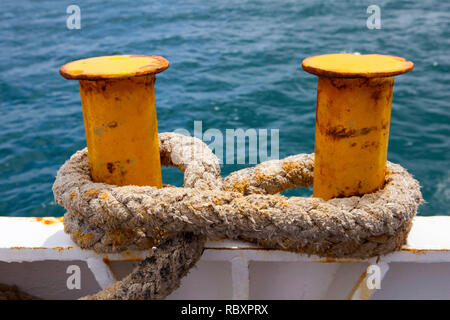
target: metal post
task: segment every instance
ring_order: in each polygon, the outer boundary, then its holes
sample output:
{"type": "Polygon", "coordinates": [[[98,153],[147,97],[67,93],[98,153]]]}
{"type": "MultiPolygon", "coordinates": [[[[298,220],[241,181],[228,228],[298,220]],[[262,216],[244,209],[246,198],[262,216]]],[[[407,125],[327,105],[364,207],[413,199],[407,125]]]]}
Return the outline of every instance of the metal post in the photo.
{"type": "Polygon", "coordinates": [[[307,58],[303,61],[302,66],[305,71],[319,76],[317,97],[315,151],[315,161],[313,191],[313,196],[327,200],[337,197],[345,197],[373,192],[384,186],[385,178],[394,76],[413,70],[413,63],[402,58],[383,55],[330,54],[307,58]]]}
{"type": "Polygon", "coordinates": [[[157,121],[154,88],[155,74],[163,71],[169,67],[169,63],[165,58],[156,56],[124,55],[89,58],[72,62],[61,67],[60,74],[67,79],[79,80],[80,91],[91,174],[94,181],[118,185],[145,185],[162,187],[157,121]]]}

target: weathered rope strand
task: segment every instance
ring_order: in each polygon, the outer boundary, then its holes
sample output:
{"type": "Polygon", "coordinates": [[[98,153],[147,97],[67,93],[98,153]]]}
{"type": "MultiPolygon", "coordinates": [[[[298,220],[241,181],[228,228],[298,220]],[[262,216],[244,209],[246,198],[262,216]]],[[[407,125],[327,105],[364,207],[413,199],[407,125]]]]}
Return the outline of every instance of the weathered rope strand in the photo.
{"type": "Polygon", "coordinates": [[[181,279],[187,274],[201,256],[205,240],[204,237],[191,234],[181,234],[175,237],[167,239],[162,242],[152,256],[145,259],[126,277],[122,280],[115,283],[109,287],[92,296],[82,298],[88,300],[144,300],[164,299],[168,295],[179,287],[181,279]]]}
{"type": "Polygon", "coordinates": [[[311,186],[313,176],[314,154],[301,154],[284,159],[265,162],[254,167],[237,171],[222,180],[218,160],[205,144],[198,139],[171,133],[161,133],[160,146],[162,164],[179,168],[185,175],[183,188],[167,187],[160,189],[152,187],[116,186],[93,182],[90,176],[86,149],[76,153],[59,170],[53,189],[56,201],[68,210],[64,218],[65,230],[80,247],[102,252],[114,252],[129,249],[147,248],[158,244],[161,240],[185,232],[214,239],[221,238],[244,239],[275,248],[331,257],[344,257],[365,258],[388,253],[401,248],[411,227],[411,222],[422,199],[418,182],[402,167],[388,162],[386,184],[382,190],[359,197],[342,198],[325,201],[317,198],[287,197],[275,194],[289,188],[311,186]]]}

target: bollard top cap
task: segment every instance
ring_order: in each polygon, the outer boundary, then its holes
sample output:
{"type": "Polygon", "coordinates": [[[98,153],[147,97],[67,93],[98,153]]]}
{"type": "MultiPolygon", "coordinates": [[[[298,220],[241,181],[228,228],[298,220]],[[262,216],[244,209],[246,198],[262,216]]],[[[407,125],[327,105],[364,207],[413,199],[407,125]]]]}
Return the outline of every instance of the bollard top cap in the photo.
{"type": "Polygon", "coordinates": [[[65,78],[71,80],[101,80],[125,78],[159,73],[165,70],[170,66],[169,61],[162,57],[158,56],[132,55],[115,55],[111,56],[103,56],[84,59],[71,62],[64,65],[60,68],[60,74],[65,78]]]}
{"type": "Polygon", "coordinates": [[[304,59],[302,63],[302,68],[309,73],[326,77],[359,78],[390,77],[408,72],[412,70],[414,65],[411,61],[407,61],[403,58],[389,55],[372,54],[362,55],[347,53],[340,53],[336,54],[330,54],[314,56],[304,59]]]}

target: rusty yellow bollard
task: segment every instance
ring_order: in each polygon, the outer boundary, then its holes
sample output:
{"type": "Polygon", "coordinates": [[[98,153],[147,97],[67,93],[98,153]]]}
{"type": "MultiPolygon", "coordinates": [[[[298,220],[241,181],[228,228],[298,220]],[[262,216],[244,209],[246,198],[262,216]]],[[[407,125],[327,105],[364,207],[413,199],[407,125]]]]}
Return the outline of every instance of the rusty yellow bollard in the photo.
{"type": "Polygon", "coordinates": [[[302,66],[305,71],[319,76],[317,94],[314,180],[313,185],[313,196],[328,200],[335,197],[344,197],[374,192],[384,185],[385,179],[392,97],[394,80],[393,76],[408,72],[414,68],[413,63],[399,57],[373,54],[367,55],[343,54],[330,54],[310,57],[303,61],[302,66]]]}
{"type": "Polygon", "coordinates": [[[60,74],[67,79],[79,80],[80,91],[91,174],[94,181],[118,185],[145,185],[162,187],[157,121],[154,90],[155,74],[163,71],[169,67],[169,63],[165,58],[156,56],[128,55],[118,55],[90,58],[71,62],[61,67],[60,74]]]}

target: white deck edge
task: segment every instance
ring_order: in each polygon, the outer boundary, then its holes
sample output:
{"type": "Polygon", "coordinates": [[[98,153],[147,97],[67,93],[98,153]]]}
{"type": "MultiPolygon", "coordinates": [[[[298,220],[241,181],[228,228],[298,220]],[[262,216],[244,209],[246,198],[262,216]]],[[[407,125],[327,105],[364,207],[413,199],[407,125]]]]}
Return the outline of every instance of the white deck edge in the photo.
{"type": "MultiPolygon", "coordinates": [[[[450,263],[450,216],[434,216],[430,217],[416,217],[406,245],[399,251],[378,258],[362,260],[356,259],[331,259],[290,252],[269,249],[250,243],[230,240],[210,241],[206,243],[202,260],[209,261],[231,261],[231,276],[234,299],[245,299],[249,297],[249,265],[250,261],[293,262],[344,263],[357,263],[378,264],[381,268],[383,278],[389,269],[389,263],[394,262],[421,263],[450,263]]],[[[27,262],[51,260],[68,261],[85,260],[100,287],[104,288],[116,281],[106,261],[139,261],[151,255],[151,250],[135,251],[128,251],[112,254],[99,254],[92,251],[79,248],[64,231],[62,220],[58,218],[47,217],[43,218],[27,217],[0,217],[0,262],[27,262]]],[[[365,286],[365,277],[363,273],[348,297],[352,299],[369,299],[372,293],[365,286]]]]}

